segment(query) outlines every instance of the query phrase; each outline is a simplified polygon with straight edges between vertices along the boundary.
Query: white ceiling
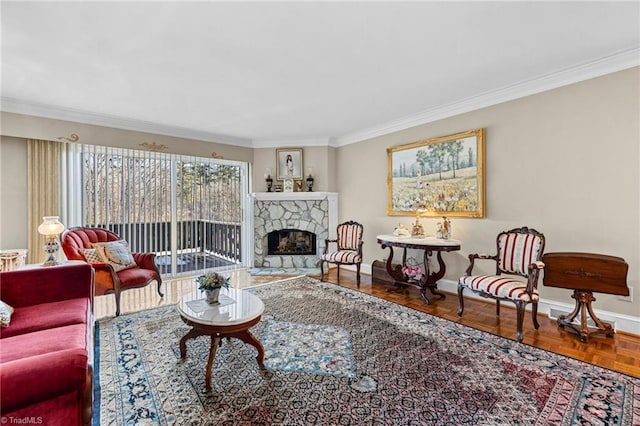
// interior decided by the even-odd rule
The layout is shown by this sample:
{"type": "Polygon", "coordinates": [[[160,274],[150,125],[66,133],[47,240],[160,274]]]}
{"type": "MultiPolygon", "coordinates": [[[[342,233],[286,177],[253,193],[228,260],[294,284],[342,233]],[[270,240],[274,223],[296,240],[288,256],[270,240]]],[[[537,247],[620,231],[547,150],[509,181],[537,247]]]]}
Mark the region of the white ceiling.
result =
{"type": "Polygon", "coordinates": [[[2,2],[2,111],[7,111],[249,146],[340,145],[619,70],[640,65],[640,2],[190,2],[2,2]]]}

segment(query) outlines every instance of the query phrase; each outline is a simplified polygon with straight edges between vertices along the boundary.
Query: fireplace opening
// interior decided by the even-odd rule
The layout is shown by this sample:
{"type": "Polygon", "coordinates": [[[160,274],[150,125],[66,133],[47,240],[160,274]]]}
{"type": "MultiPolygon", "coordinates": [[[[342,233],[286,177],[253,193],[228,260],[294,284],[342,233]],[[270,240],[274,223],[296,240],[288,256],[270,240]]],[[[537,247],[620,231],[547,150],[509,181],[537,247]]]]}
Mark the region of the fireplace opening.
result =
{"type": "Polygon", "coordinates": [[[267,238],[267,255],[316,255],[316,235],[311,232],[293,229],[283,229],[268,233],[267,238]]]}

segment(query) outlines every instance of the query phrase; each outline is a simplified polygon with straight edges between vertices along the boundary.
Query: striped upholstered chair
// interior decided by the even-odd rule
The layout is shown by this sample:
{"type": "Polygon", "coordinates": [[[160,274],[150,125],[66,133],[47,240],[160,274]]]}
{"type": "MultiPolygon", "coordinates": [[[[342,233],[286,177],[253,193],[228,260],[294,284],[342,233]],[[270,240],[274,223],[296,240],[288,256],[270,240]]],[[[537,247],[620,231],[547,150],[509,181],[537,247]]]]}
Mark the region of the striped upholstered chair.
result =
{"type": "Polygon", "coordinates": [[[470,264],[466,271],[466,275],[459,279],[458,288],[459,304],[458,315],[462,316],[464,308],[463,290],[468,289],[483,297],[496,299],[496,315],[500,316],[500,301],[505,300],[514,302],[517,312],[517,341],[522,342],[522,329],[526,305],[532,303],[532,316],[534,327],[538,330],[537,312],[539,295],[537,287],[540,270],[544,269],[544,264],[541,260],[544,251],[545,241],[544,235],[534,229],[523,227],[499,233],[497,240],[497,254],[492,256],[484,254],[469,254],[470,264]],[[492,275],[472,275],[475,259],[496,261],[496,273],[492,275]]]}
{"type": "Polygon", "coordinates": [[[357,271],[357,285],[359,288],[360,282],[360,269],[362,261],[363,229],[363,225],[353,221],[349,221],[337,225],[337,237],[335,240],[326,238],[324,252],[320,257],[321,277],[321,281],[324,281],[324,263],[327,262],[327,268],[329,263],[333,263],[338,266],[337,277],[338,285],[340,282],[340,265],[356,265],[357,271]],[[335,243],[335,251],[329,251],[329,247],[330,243],[335,243]]]}

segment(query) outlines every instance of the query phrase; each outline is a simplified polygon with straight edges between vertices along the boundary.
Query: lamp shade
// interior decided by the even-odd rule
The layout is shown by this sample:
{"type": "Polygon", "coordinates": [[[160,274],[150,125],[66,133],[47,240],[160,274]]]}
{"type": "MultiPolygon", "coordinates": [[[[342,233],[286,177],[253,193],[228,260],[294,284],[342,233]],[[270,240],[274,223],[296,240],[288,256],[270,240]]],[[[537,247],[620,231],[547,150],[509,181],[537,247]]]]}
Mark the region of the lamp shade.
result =
{"type": "Polygon", "coordinates": [[[59,220],[59,216],[44,216],[43,219],[43,223],[38,226],[38,232],[43,235],[47,236],[52,235],[58,235],[64,231],[65,227],[59,220]]]}

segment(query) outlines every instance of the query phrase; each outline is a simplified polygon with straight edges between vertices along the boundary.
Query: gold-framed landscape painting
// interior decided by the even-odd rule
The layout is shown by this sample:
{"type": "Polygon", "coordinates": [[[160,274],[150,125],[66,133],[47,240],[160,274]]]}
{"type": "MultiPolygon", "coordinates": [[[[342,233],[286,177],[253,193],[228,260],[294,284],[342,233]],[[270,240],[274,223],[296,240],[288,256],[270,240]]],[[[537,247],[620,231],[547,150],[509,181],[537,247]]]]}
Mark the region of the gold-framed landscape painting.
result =
{"type": "Polygon", "coordinates": [[[398,146],[387,148],[388,162],[388,201],[387,214],[393,216],[409,216],[413,215],[481,218],[485,217],[485,128],[480,128],[450,135],[432,138],[398,146]]]}

